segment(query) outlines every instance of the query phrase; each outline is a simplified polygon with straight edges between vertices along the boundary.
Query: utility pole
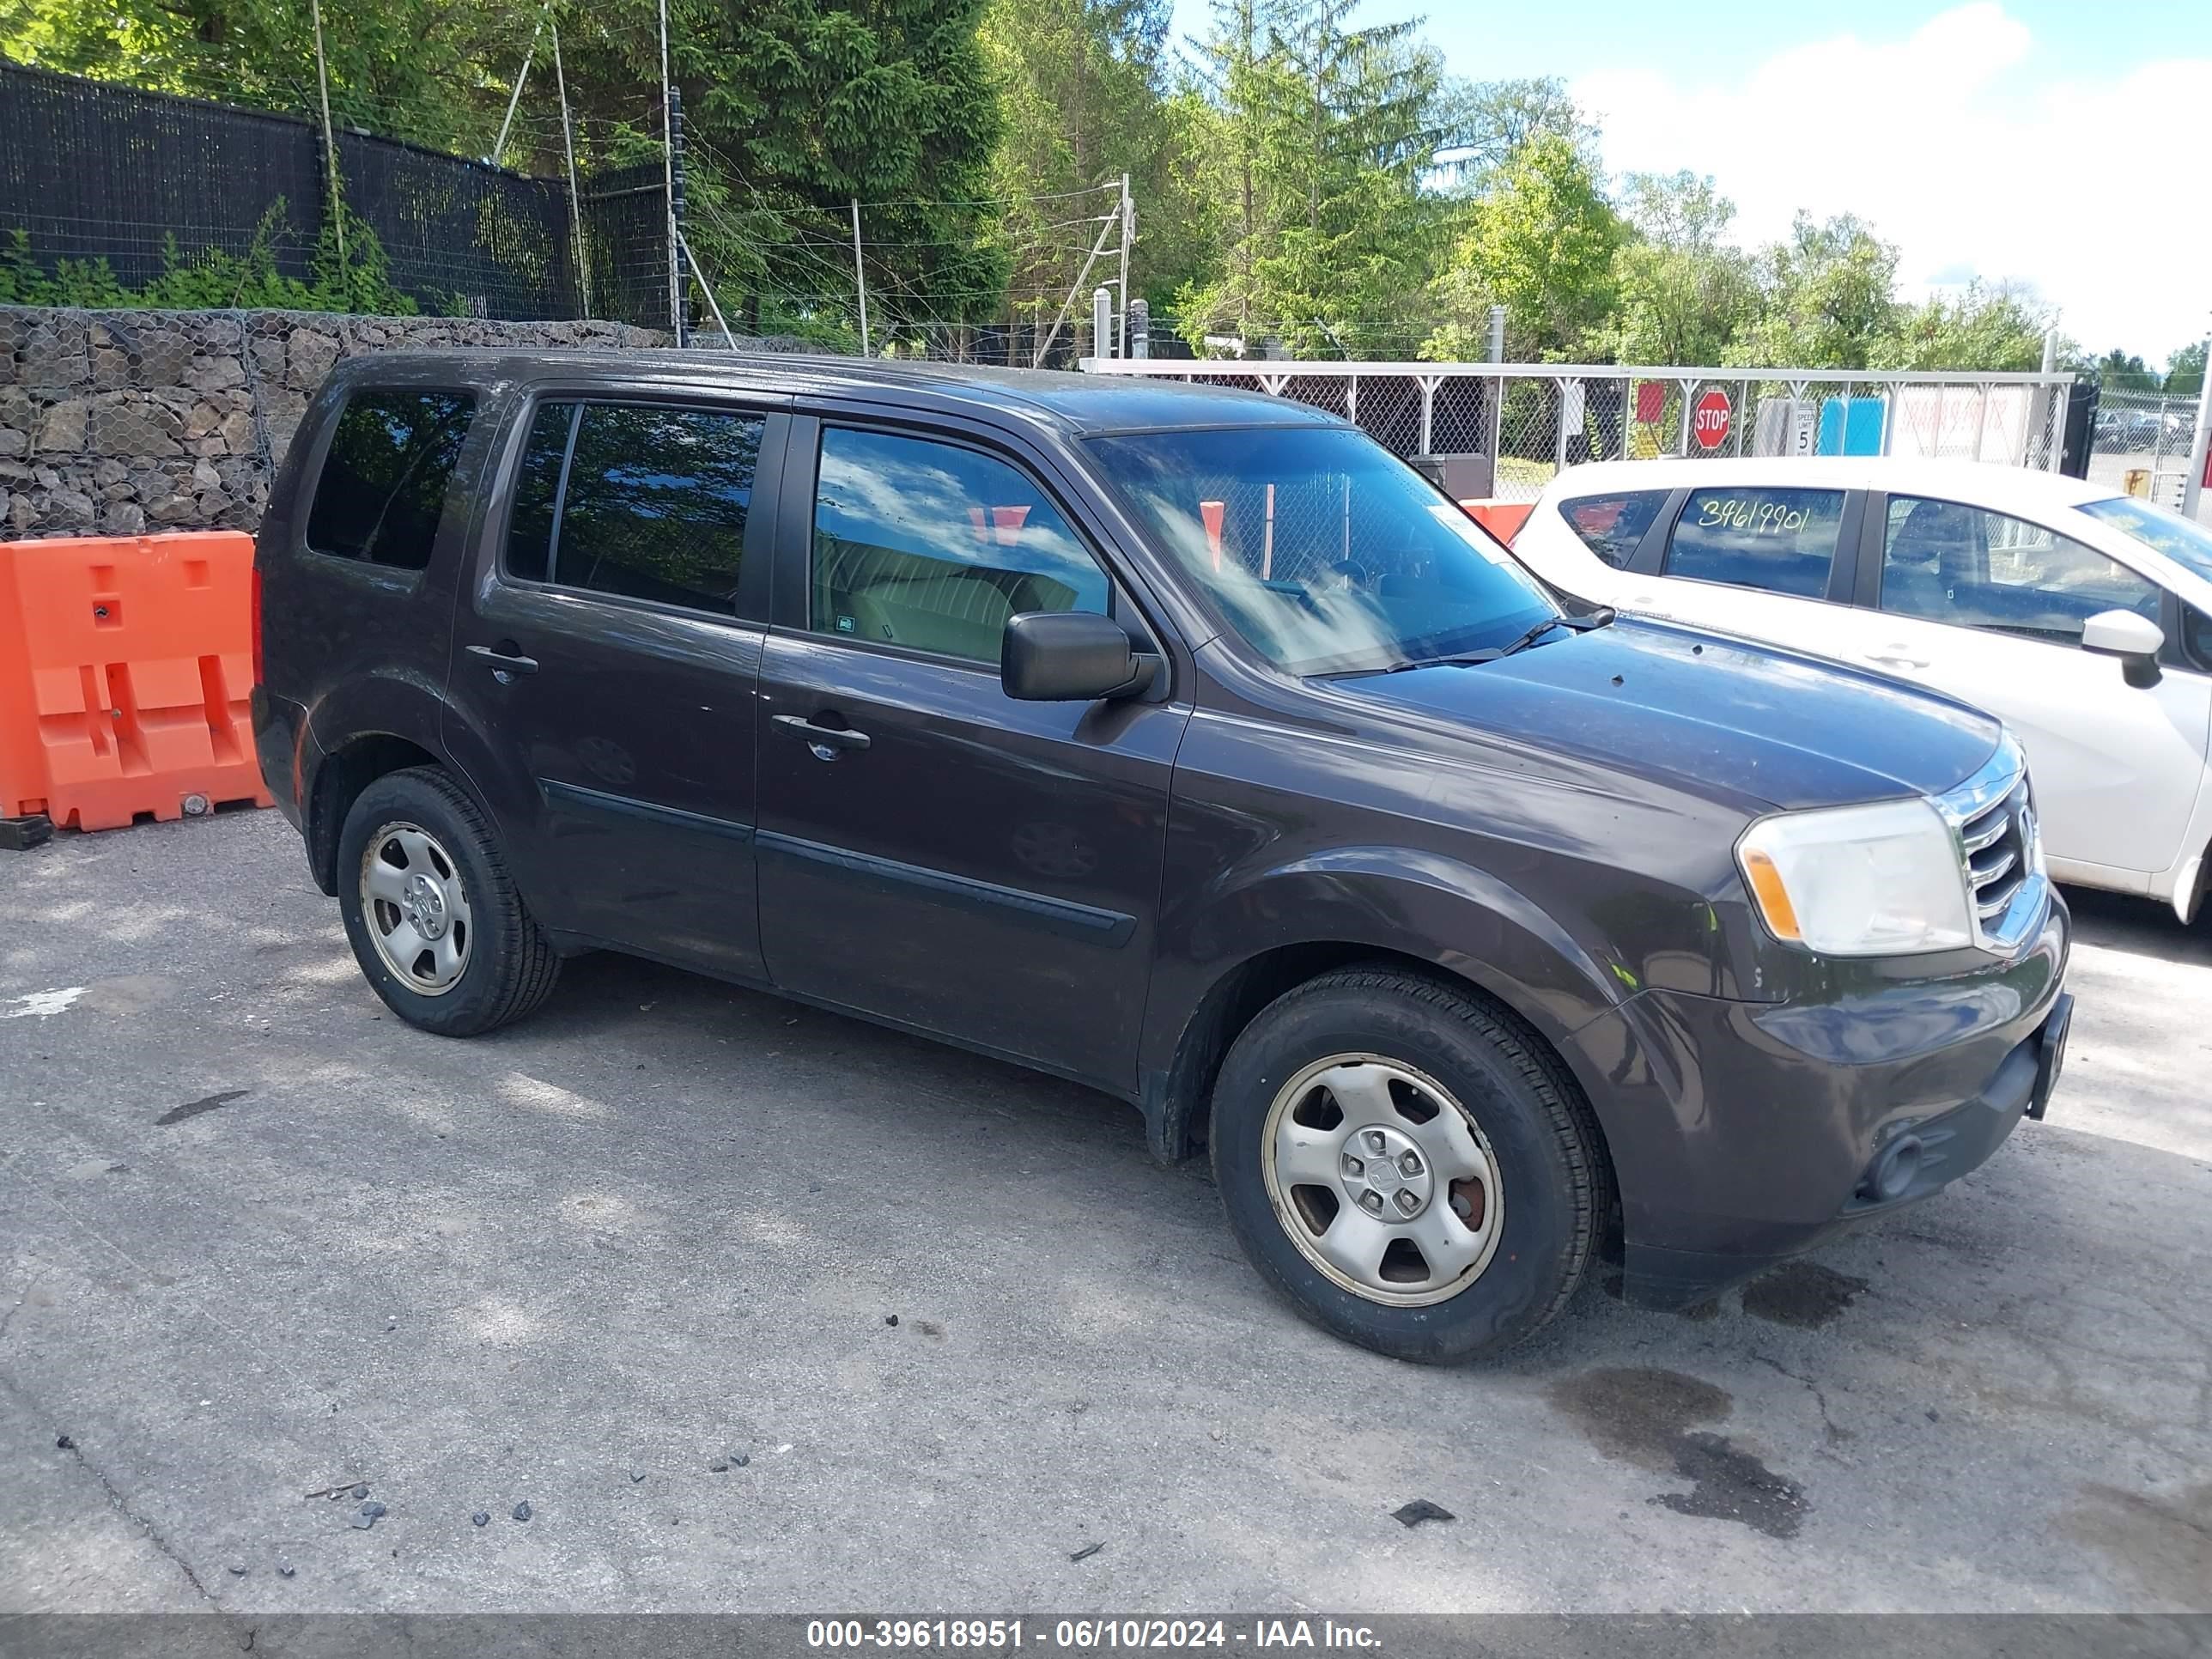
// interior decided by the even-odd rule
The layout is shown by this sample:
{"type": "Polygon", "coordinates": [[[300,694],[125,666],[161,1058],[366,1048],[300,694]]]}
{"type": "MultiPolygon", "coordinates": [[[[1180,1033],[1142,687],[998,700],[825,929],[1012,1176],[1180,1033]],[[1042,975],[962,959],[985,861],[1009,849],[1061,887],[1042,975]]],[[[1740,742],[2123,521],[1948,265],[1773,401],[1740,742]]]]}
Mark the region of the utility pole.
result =
{"type": "MultiPolygon", "coordinates": [[[[1502,441],[1502,421],[1504,389],[1503,374],[1491,376],[1488,392],[1488,449],[1493,479],[1493,494],[1502,441]]],[[[1502,305],[1492,305],[1488,313],[1488,356],[1491,364],[1499,365],[1503,363],[1507,308],[1502,305]]]]}
{"type": "Polygon", "coordinates": [[[339,169],[329,104],[327,70],[319,4],[319,0],[310,0],[315,43],[324,142],[326,155],[330,207],[341,275],[345,274],[346,262],[339,169]]]}
{"type": "Polygon", "coordinates": [[[1031,367],[1042,367],[1080,290],[1097,258],[1103,256],[1113,234],[1115,219],[1120,216],[1103,216],[1103,222],[1098,236],[1046,335],[1036,348],[1031,367]]]}
{"type": "Polygon", "coordinates": [[[2212,464],[2212,338],[2207,338],[2207,355],[2190,454],[2189,471],[2185,482],[2182,506],[2183,516],[2196,519],[2202,501],[2208,465],[2212,464]]]}
{"type": "Polygon", "coordinates": [[[672,83],[668,89],[671,125],[669,161],[672,183],[671,204],[674,264],[674,331],[676,346],[680,349],[688,345],[684,304],[685,295],[684,274],[686,245],[684,238],[685,175],[683,109],[679,86],[672,83]]]}
{"type": "Polygon", "coordinates": [[[860,206],[856,198],[850,200],[854,268],[862,356],[871,356],[870,337],[861,237],[860,206]]]}
{"type": "Polygon", "coordinates": [[[658,9],[660,65],[663,92],[665,146],[665,181],[666,201],[666,248],[668,262],[668,294],[672,334],[677,346],[683,345],[681,256],[676,203],[675,147],[677,140],[669,59],[667,0],[659,0],[658,9]]]}
{"type": "Polygon", "coordinates": [[[1125,171],[1121,176],[1121,228],[1119,290],[1120,316],[1114,350],[1110,353],[1102,352],[1098,355],[1128,356],[1129,264],[1133,235],[1133,210],[1129,174],[1125,171]]]}
{"type": "Polygon", "coordinates": [[[589,285],[578,183],[574,155],[573,133],[556,22],[553,24],[551,42],[561,110],[580,302],[583,316],[588,319],[591,310],[589,285]]]}
{"type": "MultiPolygon", "coordinates": [[[[485,157],[487,163],[496,166],[503,152],[534,52],[536,42],[545,26],[548,10],[542,9],[514,86],[499,133],[490,154],[485,157]]],[[[557,58],[557,25],[556,32],[557,58]]]]}

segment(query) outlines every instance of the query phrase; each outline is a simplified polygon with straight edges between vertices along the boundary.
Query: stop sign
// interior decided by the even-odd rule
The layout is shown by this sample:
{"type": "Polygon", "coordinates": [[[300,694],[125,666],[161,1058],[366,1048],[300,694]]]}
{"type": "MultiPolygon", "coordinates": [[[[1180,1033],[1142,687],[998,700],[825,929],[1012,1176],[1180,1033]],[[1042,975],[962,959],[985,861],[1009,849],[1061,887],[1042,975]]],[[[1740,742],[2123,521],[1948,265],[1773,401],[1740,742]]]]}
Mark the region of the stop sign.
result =
{"type": "Polygon", "coordinates": [[[1701,449],[1715,450],[1727,439],[1731,423],[1731,404],[1727,394],[1717,387],[1704,392],[1694,407],[1692,430],[1695,441],[1701,449]]]}

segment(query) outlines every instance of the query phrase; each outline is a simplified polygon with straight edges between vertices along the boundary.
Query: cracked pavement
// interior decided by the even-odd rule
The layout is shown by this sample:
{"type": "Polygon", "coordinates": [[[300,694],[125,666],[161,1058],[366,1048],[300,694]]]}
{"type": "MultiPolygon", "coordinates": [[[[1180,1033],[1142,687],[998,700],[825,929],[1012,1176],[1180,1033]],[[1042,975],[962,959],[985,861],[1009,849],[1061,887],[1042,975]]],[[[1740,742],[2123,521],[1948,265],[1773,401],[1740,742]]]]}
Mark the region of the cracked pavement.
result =
{"type": "Polygon", "coordinates": [[[1158,1168],[1127,1107],[1073,1086],[705,980],[605,955],[576,962],[538,1018],[489,1039],[452,1043],[405,1029],[368,991],[284,823],[265,812],[62,839],[0,865],[0,1611],[826,1610],[2173,1611],[2212,1609],[2212,934],[2148,903],[2079,895],[2074,1050],[2054,1109],[1962,1184],[1695,1318],[1628,1311],[1594,1285],[1537,1345],[1490,1367],[1425,1371],[1339,1345],[1274,1304],[1235,1251],[1202,1170],[1158,1168]],[[1407,1528],[1391,1512],[1420,1498],[1456,1517],[1407,1528]],[[357,1528],[356,1480],[387,1513],[357,1528]]]}

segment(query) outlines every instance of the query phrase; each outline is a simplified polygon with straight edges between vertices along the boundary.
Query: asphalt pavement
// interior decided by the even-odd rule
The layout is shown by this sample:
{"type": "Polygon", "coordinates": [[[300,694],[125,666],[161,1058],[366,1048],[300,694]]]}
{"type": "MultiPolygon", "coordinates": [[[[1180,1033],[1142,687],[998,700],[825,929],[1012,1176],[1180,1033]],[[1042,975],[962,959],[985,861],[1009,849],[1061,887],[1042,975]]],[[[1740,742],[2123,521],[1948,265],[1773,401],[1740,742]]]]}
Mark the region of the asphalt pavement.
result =
{"type": "Polygon", "coordinates": [[[0,1611],[638,1610],[2207,1611],[2212,1597],[2212,934],[2147,902],[2080,896],[2074,1050],[2052,1112],[1953,1190],[1691,1317],[1630,1311],[1595,1285],[1538,1343],[1499,1364],[1424,1370],[1344,1346],[1273,1302],[1234,1249],[1203,1169],[1157,1166],[1128,1107],[1074,1086],[690,975],[605,955],[578,961],[532,1023],[468,1043],[412,1032],[368,993],[284,823],[254,812],[55,842],[0,866],[0,1611]],[[1393,1512],[1420,1500],[1451,1515],[1408,1528],[1393,1512]]]}

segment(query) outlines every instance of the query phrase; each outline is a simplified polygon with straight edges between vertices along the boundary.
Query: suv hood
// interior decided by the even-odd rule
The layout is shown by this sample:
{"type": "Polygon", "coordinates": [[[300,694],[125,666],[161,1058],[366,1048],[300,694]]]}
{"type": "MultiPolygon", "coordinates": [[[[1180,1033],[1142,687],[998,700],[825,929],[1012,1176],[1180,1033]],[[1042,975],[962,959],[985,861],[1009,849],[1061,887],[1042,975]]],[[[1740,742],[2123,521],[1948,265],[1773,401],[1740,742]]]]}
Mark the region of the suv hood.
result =
{"type": "Polygon", "coordinates": [[[1408,715],[1443,715],[1473,741],[1497,743],[1530,756],[1581,758],[1607,770],[1674,780],[1709,798],[1732,798],[1782,811],[1947,792],[1987,763],[2002,734],[1997,720],[1966,705],[1867,672],[1721,636],[1625,617],[1613,623],[1480,665],[1442,665],[1335,681],[1335,689],[1371,706],[1389,705],[1408,715]]]}

